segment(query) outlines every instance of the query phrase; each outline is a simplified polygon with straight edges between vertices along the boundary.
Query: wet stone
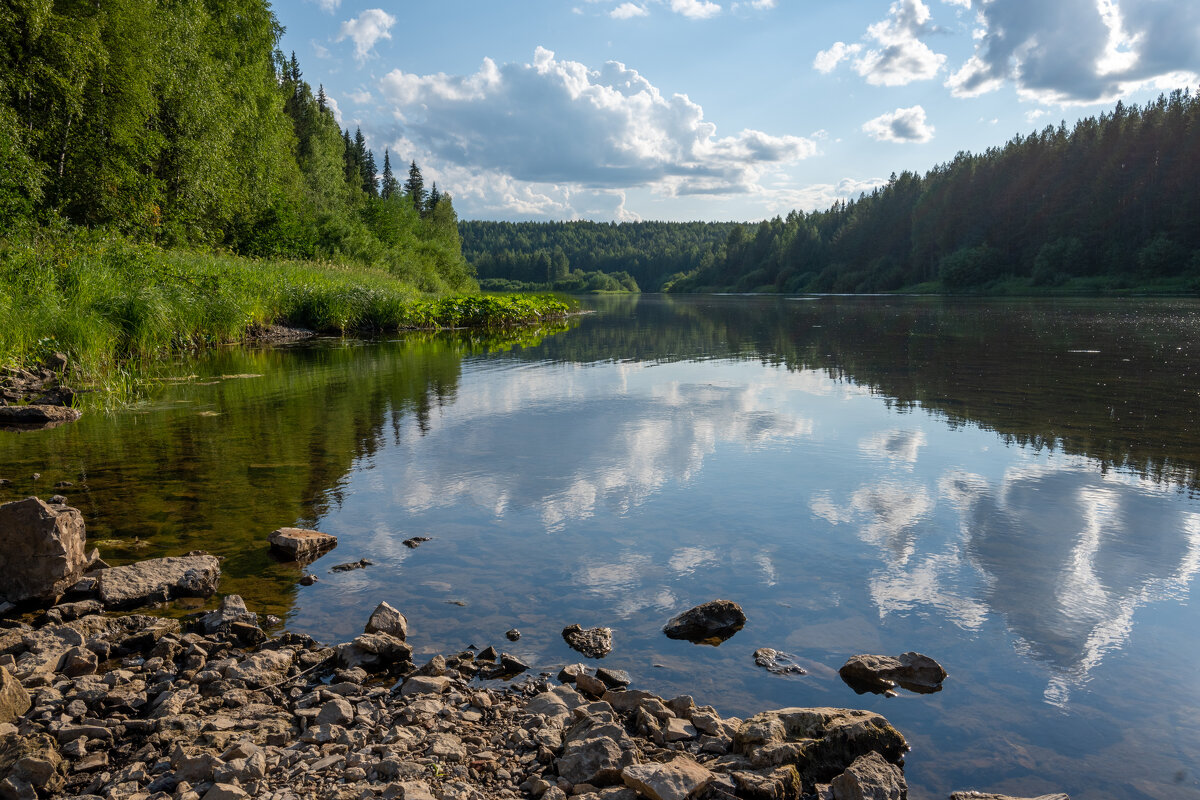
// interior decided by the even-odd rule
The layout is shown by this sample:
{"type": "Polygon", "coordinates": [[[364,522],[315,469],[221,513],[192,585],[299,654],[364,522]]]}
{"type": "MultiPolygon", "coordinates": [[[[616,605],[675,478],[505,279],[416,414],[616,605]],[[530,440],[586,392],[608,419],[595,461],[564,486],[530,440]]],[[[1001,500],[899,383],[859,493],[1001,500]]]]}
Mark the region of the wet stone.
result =
{"type": "Polygon", "coordinates": [[[599,659],[608,655],[613,650],[613,633],[611,628],[599,627],[584,629],[579,624],[573,624],[563,629],[562,634],[563,638],[569,646],[587,657],[599,659]]]}

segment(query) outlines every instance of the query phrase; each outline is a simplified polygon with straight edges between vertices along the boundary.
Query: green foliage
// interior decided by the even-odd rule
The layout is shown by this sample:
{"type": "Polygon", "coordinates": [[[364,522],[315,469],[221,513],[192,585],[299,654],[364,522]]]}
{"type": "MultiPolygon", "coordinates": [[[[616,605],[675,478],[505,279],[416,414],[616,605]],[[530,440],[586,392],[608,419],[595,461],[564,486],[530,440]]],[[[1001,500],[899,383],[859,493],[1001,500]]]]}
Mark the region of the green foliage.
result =
{"type": "Polygon", "coordinates": [[[374,157],[361,130],[343,134],[321,89],[314,95],[294,54],[288,59],[276,49],[282,31],[266,0],[107,0],[90,4],[78,0],[10,0],[0,4],[0,234],[33,221],[60,218],[79,226],[103,228],[167,248],[210,249],[257,257],[349,261],[368,270],[383,270],[432,292],[475,290],[472,272],[463,258],[452,201],[444,192],[428,214],[401,205],[379,196],[374,157]]]}
{"type": "Polygon", "coordinates": [[[996,249],[985,244],[975,247],[962,248],[949,255],[942,258],[939,264],[939,277],[945,289],[952,292],[958,292],[981,286],[995,276],[1000,254],[996,249]]]}
{"type": "Polygon", "coordinates": [[[387,271],[296,261],[262,261],[173,250],[102,232],[42,230],[0,242],[0,364],[34,363],[53,350],[64,351],[86,376],[109,375],[130,359],[159,357],[173,351],[238,340],[272,323],[285,323],[327,332],[475,326],[496,327],[562,318],[571,308],[556,298],[523,296],[510,298],[470,295],[431,299],[387,271]]]}
{"type": "MultiPolygon", "coordinates": [[[[595,273],[614,275],[629,274],[632,284],[650,291],[661,291],[668,281],[673,282],[710,264],[721,251],[733,223],[683,223],[643,222],[614,224],[583,221],[568,222],[524,223],[469,221],[458,226],[463,239],[463,252],[482,280],[499,280],[565,291],[582,291],[595,273]],[[588,277],[576,281],[576,274],[588,277]]],[[[630,292],[630,285],[618,276],[617,280],[630,292]]]]}

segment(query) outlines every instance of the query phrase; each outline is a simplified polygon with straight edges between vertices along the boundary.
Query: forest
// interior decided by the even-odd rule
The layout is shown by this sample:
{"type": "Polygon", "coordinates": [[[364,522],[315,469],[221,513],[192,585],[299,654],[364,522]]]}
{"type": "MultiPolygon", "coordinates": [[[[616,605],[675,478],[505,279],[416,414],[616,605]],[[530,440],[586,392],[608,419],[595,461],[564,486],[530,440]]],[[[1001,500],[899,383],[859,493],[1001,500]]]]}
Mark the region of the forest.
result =
{"type": "Polygon", "coordinates": [[[1003,294],[1124,291],[1193,292],[1200,288],[1200,111],[1200,98],[1183,89],[1140,107],[1117,103],[1113,110],[1080,121],[1072,128],[1052,126],[978,154],[962,153],[922,175],[904,171],[873,192],[812,213],[797,212],[756,223],[461,223],[464,251],[482,278],[543,282],[569,268],[627,270],[645,291],[839,292],[860,293],[896,291],[1003,294]]]}
{"type": "Polygon", "coordinates": [[[666,291],[673,281],[714,265],[735,224],[698,222],[676,223],[654,222],[609,223],[586,221],[554,222],[500,222],[464,221],[459,224],[464,256],[474,266],[483,288],[509,288],[514,282],[563,291],[627,290],[666,291]]]}
{"type": "Polygon", "coordinates": [[[426,291],[472,286],[470,271],[462,257],[450,195],[427,189],[414,162],[403,185],[392,175],[390,152],[379,166],[360,132],[342,131],[321,89],[306,83],[294,54],[288,58],[276,48],[282,31],[266,0],[203,0],[167,4],[152,0],[108,0],[102,3],[11,0],[0,6],[0,233],[10,238],[30,229],[70,225],[104,230],[167,248],[217,249],[242,256],[334,260],[382,268],[426,291]]]}

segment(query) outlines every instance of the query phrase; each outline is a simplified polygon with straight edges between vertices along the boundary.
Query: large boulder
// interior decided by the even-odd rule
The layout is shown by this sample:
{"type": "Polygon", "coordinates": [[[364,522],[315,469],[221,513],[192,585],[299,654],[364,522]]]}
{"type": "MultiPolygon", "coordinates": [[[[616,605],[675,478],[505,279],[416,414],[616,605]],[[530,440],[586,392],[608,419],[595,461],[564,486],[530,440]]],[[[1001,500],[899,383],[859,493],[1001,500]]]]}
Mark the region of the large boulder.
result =
{"type": "Polygon", "coordinates": [[[898,764],[908,748],[905,738],[880,715],[869,711],[831,708],[788,708],[757,714],[742,722],[733,739],[733,752],[746,757],[756,769],[791,765],[795,767],[807,793],[818,783],[826,783],[846,771],[859,757],[875,752],[892,764],[898,764]]]}
{"type": "Polygon", "coordinates": [[[99,574],[99,598],[106,608],[125,608],[165,601],[179,597],[206,597],[215,593],[220,577],[220,566],[216,557],[204,554],[155,559],[101,570],[99,574]]]}
{"type": "Polygon", "coordinates": [[[860,694],[867,692],[886,693],[898,685],[916,693],[931,693],[940,691],[947,674],[943,667],[930,657],[916,652],[907,652],[898,657],[875,655],[857,655],[850,658],[839,670],[839,674],[848,685],[860,694]]]}
{"type": "Polygon", "coordinates": [[[669,638],[687,640],[697,644],[719,645],[741,630],[747,620],[745,614],[738,604],[728,600],[715,600],[692,608],[674,617],[664,626],[663,631],[669,638]]]}
{"type": "Polygon", "coordinates": [[[0,593],[8,602],[17,603],[33,600],[53,603],[80,579],[89,564],[85,549],[86,535],[83,517],[77,509],[64,505],[48,505],[34,496],[25,499],[0,505],[0,593]]]}
{"type": "Polygon", "coordinates": [[[337,540],[335,536],[313,530],[285,527],[276,530],[269,535],[268,539],[273,550],[281,556],[291,561],[310,562],[337,546],[337,540]]]}

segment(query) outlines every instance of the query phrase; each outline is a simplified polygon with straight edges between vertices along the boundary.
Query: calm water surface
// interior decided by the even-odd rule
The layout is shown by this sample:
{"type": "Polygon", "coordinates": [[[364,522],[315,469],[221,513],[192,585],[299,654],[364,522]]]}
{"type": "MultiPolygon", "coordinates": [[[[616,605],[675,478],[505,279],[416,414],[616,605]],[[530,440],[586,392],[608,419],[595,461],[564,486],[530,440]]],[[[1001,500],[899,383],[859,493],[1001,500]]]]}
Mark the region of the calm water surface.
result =
{"type": "Polygon", "coordinates": [[[351,637],[381,599],[405,611],[419,654],[495,644],[546,670],[579,660],[558,635],[567,623],[613,626],[617,647],[606,663],[632,672],[637,685],[667,696],[685,692],[732,715],[785,705],[866,707],[885,713],[914,746],[906,770],[914,798],[936,798],[963,787],[1031,796],[1057,789],[1082,798],[1200,798],[1200,614],[1193,596],[1200,562],[1200,304],[1188,301],[951,302],[896,298],[647,297],[589,301],[598,309],[560,333],[515,344],[439,335],[383,341],[323,340],[278,349],[225,351],[185,364],[140,407],[50,431],[0,437],[0,475],[13,481],[0,500],[40,493],[63,479],[106,557],[115,563],[202,548],[227,557],[222,588],[328,642],[351,637]],[[951,673],[941,694],[888,698],[855,694],[835,673],[849,655],[908,651],[933,654],[951,673]],[[718,648],[667,640],[659,630],[670,615],[715,597],[737,600],[749,616],[747,627],[718,648]],[[339,536],[339,548],[311,567],[321,582],[300,588],[298,568],[269,559],[264,536],[283,525],[314,526],[339,536]],[[763,645],[795,653],[809,674],[781,679],[755,667],[750,654],[763,645]],[[329,573],[329,566],[363,557],[375,563],[364,571],[329,573]],[[433,537],[416,550],[401,545],[410,536],[433,537]],[[511,626],[524,634],[514,645],[503,639],[511,626]]]}

